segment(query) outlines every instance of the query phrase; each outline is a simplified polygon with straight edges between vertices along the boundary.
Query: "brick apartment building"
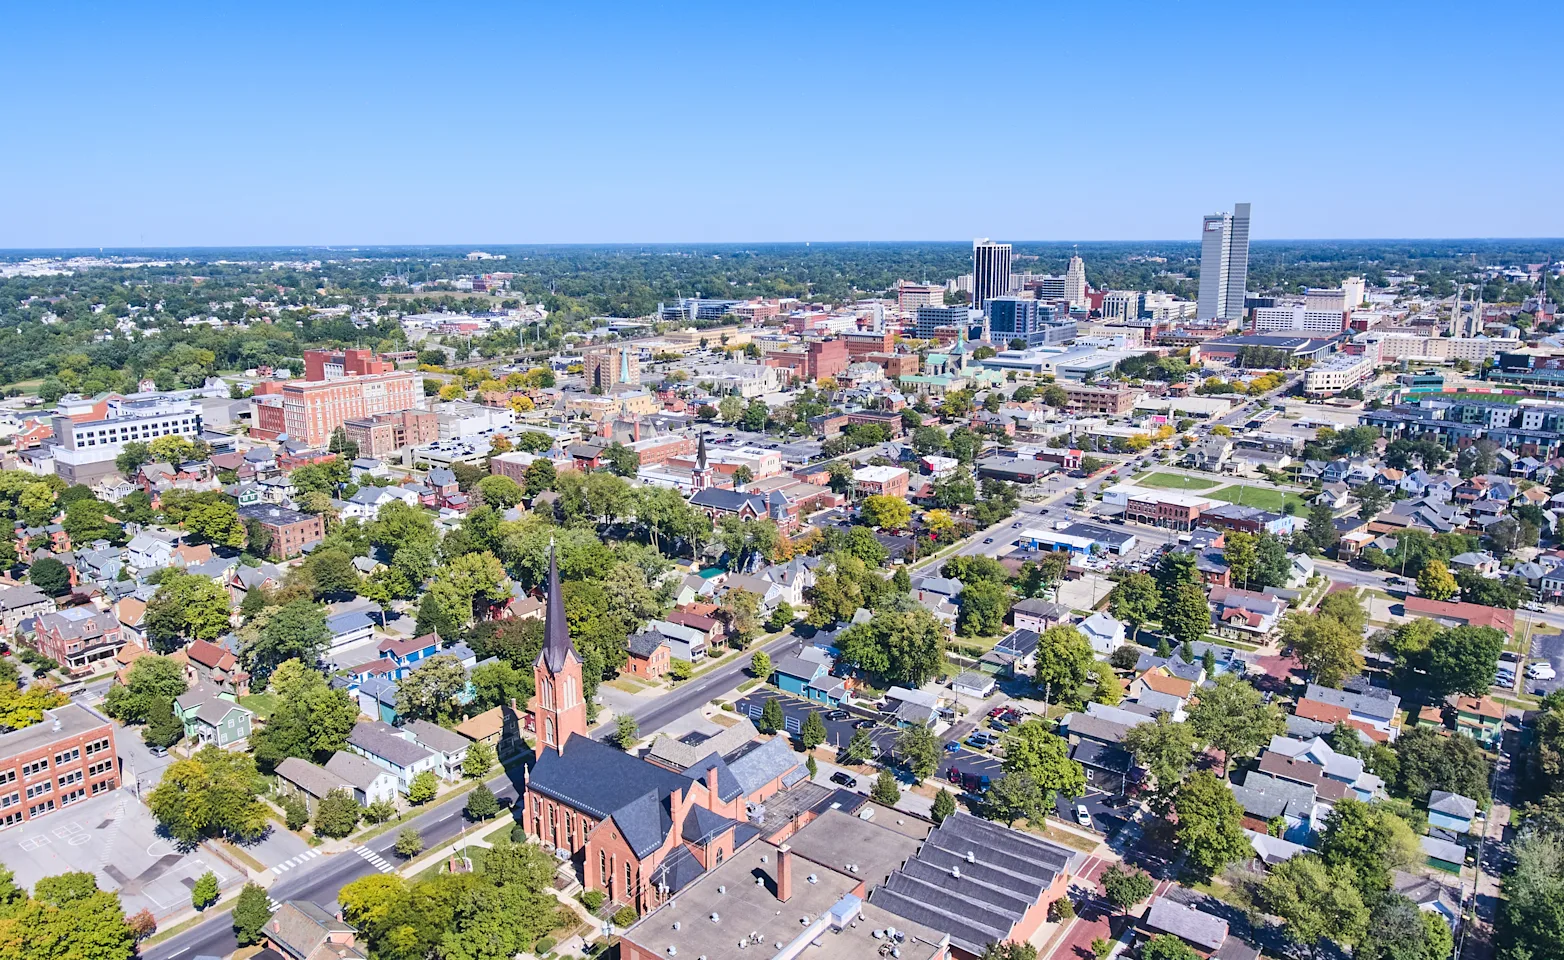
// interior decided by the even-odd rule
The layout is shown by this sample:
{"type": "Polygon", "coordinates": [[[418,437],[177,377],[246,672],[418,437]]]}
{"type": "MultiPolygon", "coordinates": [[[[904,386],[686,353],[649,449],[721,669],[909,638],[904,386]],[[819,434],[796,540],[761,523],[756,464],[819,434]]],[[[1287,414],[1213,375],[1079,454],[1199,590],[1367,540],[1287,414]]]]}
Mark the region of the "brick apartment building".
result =
{"type": "Polygon", "coordinates": [[[846,344],[850,362],[856,362],[867,359],[873,353],[894,353],[895,333],[889,329],[881,332],[848,332],[843,334],[841,338],[846,344]]]}
{"type": "Polygon", "coordinates": [[[608,348],[589,352],[585,355],[583,364],[586,386],[590,389],[595,388],[606,394],[618,388],[639,386],[641,382],[638,351],[629,346],[608,348]]]}
{"type": "Polygon", "coordinates": [[[383,413],[368,417],[345,420],[343,424],[347,438],[357,444],[359,456],[379,458],[385,457],[404,447],[431,443],[439,439],[439,418],[435,412],[413,409],[383,413]]]}
{"type": "Polygon", "coordinates": [[[1127,501],[1125,509],[1125,519],[1178,530],[1189,530],[1194,528],[1203,510],[1211,506],[1211,501],[1181,493],[1159,490],[1142,492],[1131,496],[1127,501]]]}
{"type": "Polygon", "coordinates": [[[1125,385],[1098,386],[1075,383],[1063,383],[1062,387],[1067,397],[1069,409],[1073,412],[1107,415],[1118,415],[1130,412],[1133,408],[1138,391],[1125,385]]]}
{"type": "Polygon", "coordinates": [[[862,496],[880,495],[906,498],[910,483],[910,473],[906,469],[888,466],[866,466],[853,471],[853,483],[855,492],[862,496]]]}
{"type": "Polygon", "coordinates": [[[835,339],[808,341],[803,351],[779,351],[766,354],[764,361],[766,365],[790,371],[795,378],[813,381],[842,374],[850,363],[847,340],[835,339]]]}
{"type": "Polygon", "coordinates": [[[371,350],[358,349],[341,351],[321,350],[305,351],[305,378],[284,383],[263,383],[256,386],[252,437],[273,442],[285,433],[289,438],[317,447],[324,446],[334,430],[348,420],[374,417],[378,414],[413,409],[422,395],[415,372],[398,372],[390,361],[375,359],[371,350]]]}
{"type": "Polygon", "coordinates": [[[917,354],[899,354],[886,351],[866,354],[863,359],[881,366],[887,379],[895,380],[905,376],[914,376],[918,374],[920,369],[920,360],[917,354]]]}
{"type": "Polygon", "coordinates": [[[304,352],[305,380],[312,382],[340,379],[345,377],[374,375],[395,372],[395,363],[385,359],[376,359],[373,352],[367,348],[341,350],[308,350],[304,352]]]}
{"type": "Polygon", "coordinates": [[[82,705],[72,703],[45,711],[42,721],[0,736],[0,828],[37,818],[81,800],[114,789],[120,785],[112,723],[82,705]]]}
{"type": "Polygon", "coordinates": [[[271,534],[271,541],[266,555],[273,560],[283,560],[299,555],[304,545],[324,539],[325,531],[323,517],[282,507],[262,504],[242,507],[238,510],[242,521],[256,520],[271,534]]]}
{"type": "Polygon", "coordinates": [[[121,625],[113,613],[100,611],[91,606],[82,606],[45,614],[38,619],[34,638],[40,653],[60,663],[72,676],[87,674],[113,660],[125,642],[121,625]]]}

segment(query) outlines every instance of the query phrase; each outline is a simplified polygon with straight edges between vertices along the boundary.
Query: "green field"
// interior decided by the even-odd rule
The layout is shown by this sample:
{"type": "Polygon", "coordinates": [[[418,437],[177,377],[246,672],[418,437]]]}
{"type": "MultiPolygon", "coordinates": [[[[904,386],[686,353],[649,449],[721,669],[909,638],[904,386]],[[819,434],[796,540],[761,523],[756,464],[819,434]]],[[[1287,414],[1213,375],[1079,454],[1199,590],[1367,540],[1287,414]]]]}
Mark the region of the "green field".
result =
{"type": "Polygon", "coordinates": [[[1205,491],[1219,486],[1221,481],[1192,477],[1166,472],[1156,472],[1138,476],[1132,482],[1136,485],[1144,487],[1193,491],[1205,491]]]}
{"type": "Polygon", "coordinates": [[[1290,502],[1296,508],[1291,512],[1299,516],[1306,515],[1308,508],[1307,502],[1296,493],[1239,484],[1233,484],[1208,493],[1212,499],[1254,507],[1273,512],[1288,512],[1287,507],[1290,502]]]}

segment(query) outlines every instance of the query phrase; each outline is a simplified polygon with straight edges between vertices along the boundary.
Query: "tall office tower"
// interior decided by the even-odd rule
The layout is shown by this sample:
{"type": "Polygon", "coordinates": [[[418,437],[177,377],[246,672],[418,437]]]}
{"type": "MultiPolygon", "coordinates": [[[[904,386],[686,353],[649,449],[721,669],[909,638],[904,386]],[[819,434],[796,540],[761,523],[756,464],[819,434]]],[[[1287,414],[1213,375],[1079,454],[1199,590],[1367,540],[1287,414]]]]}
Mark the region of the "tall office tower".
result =
{"type": "Polygon", "coordinates": [[[1234,212],[1208,215],[1203,219],[1201,269],[1198,299],[1198,319],[1217,319],[1234,320],[1243,318],[1247,274],[1250,218],[1250,203],[1237,203],[1234,212]]]}
{"type": "Polygon", "coordinates": [[[1083,260],[1077,255],[1071,257],[1065,274],[1066,286],[1066,295],[1072,307],[1088,304],[1086,273],[1083,260]]]}
{"type": "Polygon", "coordinates": [[[1009,294],[1011,270],[1012,246],[1006,243],[993,243],[985,237],[973,241],[973,280],[971,294],[971,307],[982,310],[990,298],[1009,294]]]}

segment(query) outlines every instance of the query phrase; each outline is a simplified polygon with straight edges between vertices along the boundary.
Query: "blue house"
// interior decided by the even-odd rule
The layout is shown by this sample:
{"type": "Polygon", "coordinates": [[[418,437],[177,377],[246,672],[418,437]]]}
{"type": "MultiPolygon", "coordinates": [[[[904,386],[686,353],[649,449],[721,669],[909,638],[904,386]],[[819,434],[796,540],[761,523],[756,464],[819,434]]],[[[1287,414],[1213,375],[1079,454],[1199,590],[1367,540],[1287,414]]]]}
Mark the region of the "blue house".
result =
{"type": "Polygon", "coordinates": [[[1433,790],[1429,799],[1429,826],[1450,831],[1459,835],[1470,833],[1478,808],[1477,801],[1464,796],[1441,790],[1433,790]]]}
{"type": "Polygon", "coordinates": [[[397,718],[396,702],[397,698],[397,687],[395,683],[380,677],[370,677],[359,684],[356,694],[360,712],[367,716],[395,725],[397,718]]]}
{"type": "Polygon", "coordinates": [[[377,650],[381,657],[389,660],[397,667],[393,680],[405,677],[414,664],[439,652],[439,638],[437,634],[433,633],[414,638],[392,637],[385,639],[378,645],[377,650]]]}
{"type": "Polygon", "coordinates": [[[773,667],[773,681],[778,688],[785,692],[833,707],[839,706],[846,693],[845,682],[830,675],[832,662],[828,655],[818,648],[808,648],[800,654],[779,659],[773,667]]]}

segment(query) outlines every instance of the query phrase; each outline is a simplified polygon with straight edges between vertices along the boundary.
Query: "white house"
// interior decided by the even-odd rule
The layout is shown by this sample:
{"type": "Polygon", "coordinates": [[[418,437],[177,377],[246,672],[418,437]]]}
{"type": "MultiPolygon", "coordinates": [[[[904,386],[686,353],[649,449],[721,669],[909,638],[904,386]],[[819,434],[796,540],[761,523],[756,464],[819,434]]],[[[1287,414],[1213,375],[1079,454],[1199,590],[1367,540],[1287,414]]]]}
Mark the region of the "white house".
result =
{"type": "Polygon", "coordinates": [[[390,726],[382,721],[362,722],[356,724],[348,739],[348,749],[396,777],[397,789],[404,793],[408,792],[412,779],[424,771],[431,771],[438,777],[442,758],[414,742],[413,734],[390,726]]]}
{"type": "Polygon", "coordinates": [[[381,801],[393,802],[400,786],[398,778],[393,772],[356,753],[338,751],[327,762],[325,769],[343,781],[353,789],[355,800],[362,806],[381,801]]]}
{"type": "Polygon", "coordinates": [[[461,735],[423,720],[411,720],[404,724],[400,730],[412,734],[414,742],[437,757],[436,773],[445,781],[457,781],[463,776],[462,765],[472,741],[461,735]]]}
{"type": "Polygon", "coordinates": [[[1105,656],[1110,655],[1125,643],[1125,625],[1103,610],[1095,614],[1079,624],[1078,628],[1089,641],[1095,653],[1105,656]]]}
{"type": "Polygon", "coordinates": [[[127,545],[127,560],[131,567],[139,571],[165,568],[174,564],[176,540],[172,535],[143,532],[135,535],[127,545]]]}

